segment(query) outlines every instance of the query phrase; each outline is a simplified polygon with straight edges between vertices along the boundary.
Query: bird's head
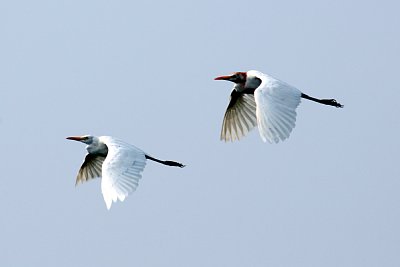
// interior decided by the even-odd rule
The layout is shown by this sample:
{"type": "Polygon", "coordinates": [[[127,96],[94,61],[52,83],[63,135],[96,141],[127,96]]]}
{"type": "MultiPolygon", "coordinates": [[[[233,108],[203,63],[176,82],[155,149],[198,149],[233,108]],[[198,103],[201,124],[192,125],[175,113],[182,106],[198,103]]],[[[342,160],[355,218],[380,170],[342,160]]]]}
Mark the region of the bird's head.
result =
{"type": "Polygon", "coordinates": [[[85,135],[81,136],[72,136],[65,138],[69,140],[79,141],[88,145],[91,145],[94,141],[94,136],[88,135],[85,135]]]}
{"type": "Polygon", "coordinates": [[[240,87],[248,89],[256,89],[262,82],[261,78],[262,74],[258,71],[250,70],[251,71],[243,72],[236,72],[231,75],[225,76],[221,76],[214,79],[215,80],[225,80],[230,81],[235,83],[240,87]]]}

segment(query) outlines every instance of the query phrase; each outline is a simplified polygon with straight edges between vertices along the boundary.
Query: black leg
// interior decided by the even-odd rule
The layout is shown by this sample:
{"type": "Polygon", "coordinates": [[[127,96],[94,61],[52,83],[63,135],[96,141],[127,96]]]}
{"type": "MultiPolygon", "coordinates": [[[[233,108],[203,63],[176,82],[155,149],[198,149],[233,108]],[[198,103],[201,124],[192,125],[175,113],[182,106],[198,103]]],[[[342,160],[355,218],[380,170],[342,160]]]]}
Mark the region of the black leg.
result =
{"type": "Polygon", "coordinates": [[[169,166],[173,166],[182,168],[186,166],[182,164],[174,161],[163,161],[152,157],[148,155],[145,155],[146,159],[148,159],[165,165],[169,166]]]}
{"type": "Polygon", "coordinates": [[[343,108],[343,106],[334,99],[319,99],[311,97],[303,93],[302,92],[301,97],[315,102],[316,102],[327,105],[333,106],[339,108],[343,108]]]}

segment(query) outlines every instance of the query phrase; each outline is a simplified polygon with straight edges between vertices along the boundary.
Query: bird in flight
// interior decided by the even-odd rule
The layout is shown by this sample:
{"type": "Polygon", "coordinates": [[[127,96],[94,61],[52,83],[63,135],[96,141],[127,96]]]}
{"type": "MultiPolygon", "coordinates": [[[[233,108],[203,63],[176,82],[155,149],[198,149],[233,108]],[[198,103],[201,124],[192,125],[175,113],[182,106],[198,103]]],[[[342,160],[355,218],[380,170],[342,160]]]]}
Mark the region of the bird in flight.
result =
{"type": "Polygon", "coordinates": [[[118,200],[122,201],[138,187],[138,183],[142,176],[142,172],[145,167],[147,159],[169,166],[173,166],[182,168],[186,165],[173,161],[163,161],[150,156],[138,148],[134,146],[116,138],[108,136],[101,136],[99,137],[88,135],[76,136],[67,137],[66,139],[78,141],[86,144],[87,154],[83,163],[78,173],[76,180],[76,185],[98,177],[102,178],[101,185],[102,194],[108,210],[111,208],[112,203],[118,200]]]}
{"type": "Polygon", "coordinates": [[[235,83],[230,96],[230,101],[224,116],[220,139],[226,141],[235,141],[246,135],[250,130],[257,126],[261,137],[264,142],[277,143],[288,138],[292,130],[295,126],[296,116],[296,109],[302,98],[310,100],[322,104],[342,108],[343,106],[334,99],[318,99],[303,93],[296,88],[286,83],[261,72],[255,70],[251,70],[246,72],[237,72],[231,75],[218,77],[214,80],[227,80],[235,83]]]}

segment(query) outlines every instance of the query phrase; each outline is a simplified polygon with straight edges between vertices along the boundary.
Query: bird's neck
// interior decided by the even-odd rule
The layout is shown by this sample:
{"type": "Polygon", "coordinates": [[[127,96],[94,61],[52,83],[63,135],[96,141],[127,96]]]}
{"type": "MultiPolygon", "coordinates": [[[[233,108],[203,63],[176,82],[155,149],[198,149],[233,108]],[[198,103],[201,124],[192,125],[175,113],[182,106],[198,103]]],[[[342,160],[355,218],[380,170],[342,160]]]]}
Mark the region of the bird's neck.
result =
{"type": "Polygon", "coordinates": [[[234,90],[236,90],[236,91],[241,93],[246,90],[245,89],[245,88],[243,83],[237,83],[236,85],[235,83],[234,90]]]}
{"type": "Polygon", "coordinates": [[[237,83],[234,88],[237,92],[245,94],[254,94],[255,89],[256,89],[261,85],[262,81],[257,77],[252,77],[247,79],[246,83],[237,83]]]}
{"type": "Polygon", "coordinates": [[[245,84],[236,84],[235,88],[233,89],[242,94],[254,94],[254,92],[256,88],[248,88],[243,85],[245,84]]]}
{"type": "Polygon", "coordinates": [[[255,90],[256,89],[261,85],[262,81],[260,78],[256,77],[248,77],[247,82],[246,80],[245,88],[247,89],[251,89],[255,90]]]}
{"type": "Polygon", "coordinates": [[[108,151],[108,150],[107,146],[103,143],[99,142],[94,142],[86,147],[88,153],[93,154],[98,154],[107,155],[108,151]]]}

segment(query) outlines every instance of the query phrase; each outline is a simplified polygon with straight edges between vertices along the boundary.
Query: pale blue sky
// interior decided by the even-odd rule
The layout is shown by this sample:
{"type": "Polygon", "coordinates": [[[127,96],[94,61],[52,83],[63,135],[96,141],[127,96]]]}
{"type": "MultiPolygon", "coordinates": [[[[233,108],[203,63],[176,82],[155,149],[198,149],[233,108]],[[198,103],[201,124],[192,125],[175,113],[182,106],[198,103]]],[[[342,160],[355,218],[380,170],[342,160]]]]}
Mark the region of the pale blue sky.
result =
{"type": "Polygon", "coordinates": [[[400,35],[399,3],[395,1],[176,1],[137,2],[129,1],[21,1],[0,2],[0,144],[2,148],[0,189],[1,217],[0,266],[7,266],[274,266],[342,266],[400,266],[400,206],[399,135],[400,93],[398,88],[400,35]],[[255,68],[281,79],[310,95],[323,98],[335,98],[346,106],[340,110],[304,100],[298,108],[297,126],[288,140],[277,145],[264,144],[255,130],[241,141],[227,144],[219,141],[220,129],[232,83],[212,81],[217,76],[255,68]],[[74,188],[76,174],[85,155],[84,145],[65,140],[65,136],[83,134],[112,135],[134,144],[154,156],[183,162],[188,165],[185,169],[169,168],[149,161],[138,190],[123,203],[117,203],[108,212],[101,195],[99,179],[74,188]]]}

